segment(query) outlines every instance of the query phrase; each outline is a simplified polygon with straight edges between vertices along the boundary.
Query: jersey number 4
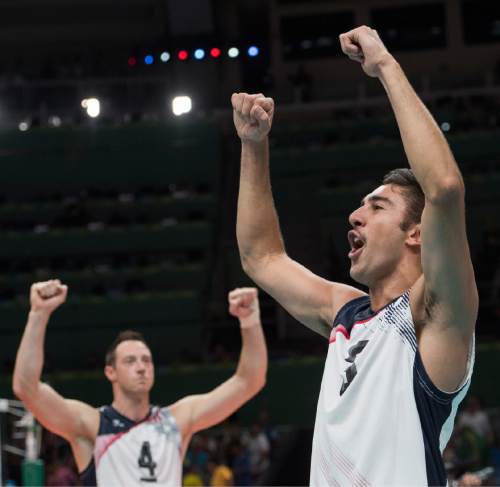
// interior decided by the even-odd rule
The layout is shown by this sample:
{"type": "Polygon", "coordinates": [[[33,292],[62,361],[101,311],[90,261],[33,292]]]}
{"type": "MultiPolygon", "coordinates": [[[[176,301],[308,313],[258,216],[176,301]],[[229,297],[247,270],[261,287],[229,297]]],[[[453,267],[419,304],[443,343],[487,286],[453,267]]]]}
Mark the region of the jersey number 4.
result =
{"type": "Polygon", "coordinates": [[[149,477],[145,477],[140,479],[141,481],[150,482],[157,482],[157,479],[155,475],[155,470],[157,466],[153,459],[151,452],[150,444],[148,441],[144,441],[141,448],[140,456],[138,460],[138,464],[140,468],[149,469],[149,477]]]}
{"type": "Polygon", "coordinates": [[[358,354],[364,349],[368,342],[368,340],[363,340],[352,346],[349,350],[348,356],[345,360],[351,364],[345,371],[345,378],[343,381],[340,392],[340,395],[342,395],[352,382],[357,374],[357,369],[355,363],[355,359],[358,354]]]}

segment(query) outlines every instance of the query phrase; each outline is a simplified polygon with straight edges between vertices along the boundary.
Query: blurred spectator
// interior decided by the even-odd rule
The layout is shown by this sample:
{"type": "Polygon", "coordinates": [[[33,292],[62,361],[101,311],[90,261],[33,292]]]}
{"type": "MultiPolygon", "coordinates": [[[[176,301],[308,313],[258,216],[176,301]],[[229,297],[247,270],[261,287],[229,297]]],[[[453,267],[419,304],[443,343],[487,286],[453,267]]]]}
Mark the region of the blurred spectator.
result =
{"type": "Polygon", "coordinates": [[[487,444],[491,444],[493,439],[492,434],[492,429],[488,415],[482,408],[479,398],[473,396],[469,396],[464,409],[458,419],[457,426],[462,428],[467,427],[473,431],[487,444]]]}
{"type": "Polygon", "coordinates": [[[250,467],[253,480],[256,484],[264,474],[268,468],[270,463],[269,456],[270,458],[270,444],[268,439],[259,424],[254,424],[251,428],[248,443],[248,447],[250,463],[250,467]]]}
{"type": "Polygon", "coordinates": [[[232,459],[231,465],[233,472],[235,485],[240,486],[247,486],[252,485],[252,478],[250,466],[250,458],[249,454],[240,441],[234,441],[230,447],[230,452],[232,459]]]}
{"type": "Polygon", "coordinates": [[[446,448],[443,453],[445,464],[452,478],[455,478],[464,472],[474,470],[480,468],[481,464],[482,442],[473,430],[467,427],[464,428],[456,427],[446,448]]]}
{"type": "Polygon", "coordinates": [[[465,473],[458,481],[458,486],[461,487],[467,487],[478,486],[482,485],[482,481],[480,477],[472,473],[465,473]]]}
{"type": "Polygon", "coordinates": [[[205,485],[197,467],[187,462],[184,463],[185,472],[183,476],[183,487],[201,487],[205,485]]]}
{"type": "Polygon", "coordinates": [[[72,455],[66,455],[65,459],[60,459],[54,464],[49,465],[47,468],[47,473],[46,486],[74,486],[79,485],[79,479],[76,471],[76,467],[72,455]]]}
{"type": "Polygon", "coordinates": [[[204,435],[199,434],[194,436],[191,442],[191,445],[186,455],[186,459],[187,463],[191,466],[198,472],[202,474],[207,471],[207,463],[209,458],[209,454],[207,446],[207,441],[204,435]]]}
{"type": "Polygon", "coordinates": [[[266,436],[269,442],[272,451],[273,447],[277,442],[279,435],[277,430],[275,426],[271,423],[270,416],[268,409],[262,409],[259,413],[258,419],[258,423],[262,429],[266,436]]]}
{"type": "Polygon", "coordinates": [[[234,476],[232,470],[228,466],[226,461],[222,454],[219,453],[214,456],[210,458],[207,464],[209,472],[211,476],[210,481],[210,487],[228,487],[234,485],[234,476]]]}

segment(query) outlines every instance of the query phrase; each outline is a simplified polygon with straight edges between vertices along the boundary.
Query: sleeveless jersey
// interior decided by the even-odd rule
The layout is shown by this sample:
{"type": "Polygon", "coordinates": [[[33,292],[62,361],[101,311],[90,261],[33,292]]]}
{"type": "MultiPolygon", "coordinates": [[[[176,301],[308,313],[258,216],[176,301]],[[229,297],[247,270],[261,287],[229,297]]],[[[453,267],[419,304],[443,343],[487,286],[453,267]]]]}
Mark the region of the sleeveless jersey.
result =
{"type": "Polygon", "coordinates": [[[90,464],[81,474],[82,483],[87,486],[116,487],[150,486],[154,485],[179,487],[182,482],[181,436],[174,418],[166,408],[152,407],[149,415],[143,421],[135,422],[123,416],[110,406],[100,407],[100,422],[98,435],[95,442],[93,458],[90,464]]]}
{"type": "Polygon", "coordinates": [[[474,339],[471,346],[466,375],[462,384],[456,392],[446,393],[436,387],[426,373],[419,352],[410,307],[408,291],[376,313],[372,312],[368,295],[348,302],[338,313],[334,320],[317,409],[312,452],[310,485],[319,487],[330,486],[399,486],[447,485],[442,453],[451,435],[457,408],[469,388],[474,358],[474,339]]]}

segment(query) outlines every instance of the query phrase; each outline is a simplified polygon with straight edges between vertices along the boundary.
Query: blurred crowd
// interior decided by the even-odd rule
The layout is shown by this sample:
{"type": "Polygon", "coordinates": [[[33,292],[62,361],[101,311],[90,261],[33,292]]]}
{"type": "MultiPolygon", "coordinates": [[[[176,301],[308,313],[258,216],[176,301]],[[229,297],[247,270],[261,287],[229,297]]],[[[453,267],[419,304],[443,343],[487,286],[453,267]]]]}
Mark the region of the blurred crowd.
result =
{"type": "Polygon", "coordinates": [[[277,429],[270,424],[268,412],[264,410],[259,414],[259,420],[248,429],[242,428],[234,416],[217,428],[196,435],[192,440],[184,462],[184,468],[183,487],[194,487],[208,485],[214,487],[231,486],[235,485],[242,486],[265,485],[270,484],[267,480],[277,442],[279,437],[277,429]]]}
{"type": "Polygon", "coordinates": [[[458,485],[500,485],[500,409],[485,410],[479,398],[471,395],[467,399],[464,407],[458,416],[452,436],[444,452],[445,465],[451,479],[465,479],[458,485]],[[487,474],[484,479],[474,479],[473,472],[480,472],[487,467],[493,468],[491,474],[487,474]]]}

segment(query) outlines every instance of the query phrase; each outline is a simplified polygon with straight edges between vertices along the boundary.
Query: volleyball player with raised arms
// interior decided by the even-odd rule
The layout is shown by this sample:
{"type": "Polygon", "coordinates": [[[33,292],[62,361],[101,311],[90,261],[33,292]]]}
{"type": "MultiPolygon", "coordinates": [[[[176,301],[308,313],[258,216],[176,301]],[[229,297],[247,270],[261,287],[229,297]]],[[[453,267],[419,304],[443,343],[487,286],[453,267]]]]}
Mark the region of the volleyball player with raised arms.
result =
{"type": "Polygon", "coordinates": [[[98,409],[80,401],[65,399],[51,387],[40,380],[43,365],[45,332],[51,315],[66,299],[67,287],[56,280],[32,285],[31,291],[31,310],[17,356],[13,381],[14,392],[41,423],[47,429],[67,439],[71,446],[84,485],[111,486],[134,486],[147,485],[180,486],[182,482],[182,461],[192,435],[196,432],[221,422],[251,398],[264,386],[267,369],[267,351],[261,325],[257,289],[243,288],[229,292],[229,313],[239,319],[242,339],[240,358],[235,374],[212,391],[205,394],[188,396],[167,407],[151,406],[149,396],[154,380],[154,368],[151,352],[142,335],[131,331],[122,332],[108,350],[106,357],[105,375],[112,385],[113,404],[98,409]]]}
{"type": "Polygon", "coordinates": [[[478,307],[478,297],[465,229],[464,182],[445,138],[429,112],[413,90],[401,67],[384,45],[375,30],[364,26],[340,35],[342,51],[352,60],[360,63],[364,72],[382,83],[394,112],[411,169],[396,169],[385,176],[381,185],[363,198],[360,206],[349,215],[350,276],[367,288],[367,292],[344,284],[326,281],[287,256],[273,202],[270,180],[268,135],[273,121],[274,101],[261,95],[233,94],[232,103],[235,126],[242,143],[241,169],[237,224],[237,236],[242,264],[249,276],[302,323],[329,339],[329,347],[317,409],[311,461],[311,486],[359,486],[446,485],[442,452],[450,437],[457,408],[470,384],[474,353],[474,330],[478,307]]]}

